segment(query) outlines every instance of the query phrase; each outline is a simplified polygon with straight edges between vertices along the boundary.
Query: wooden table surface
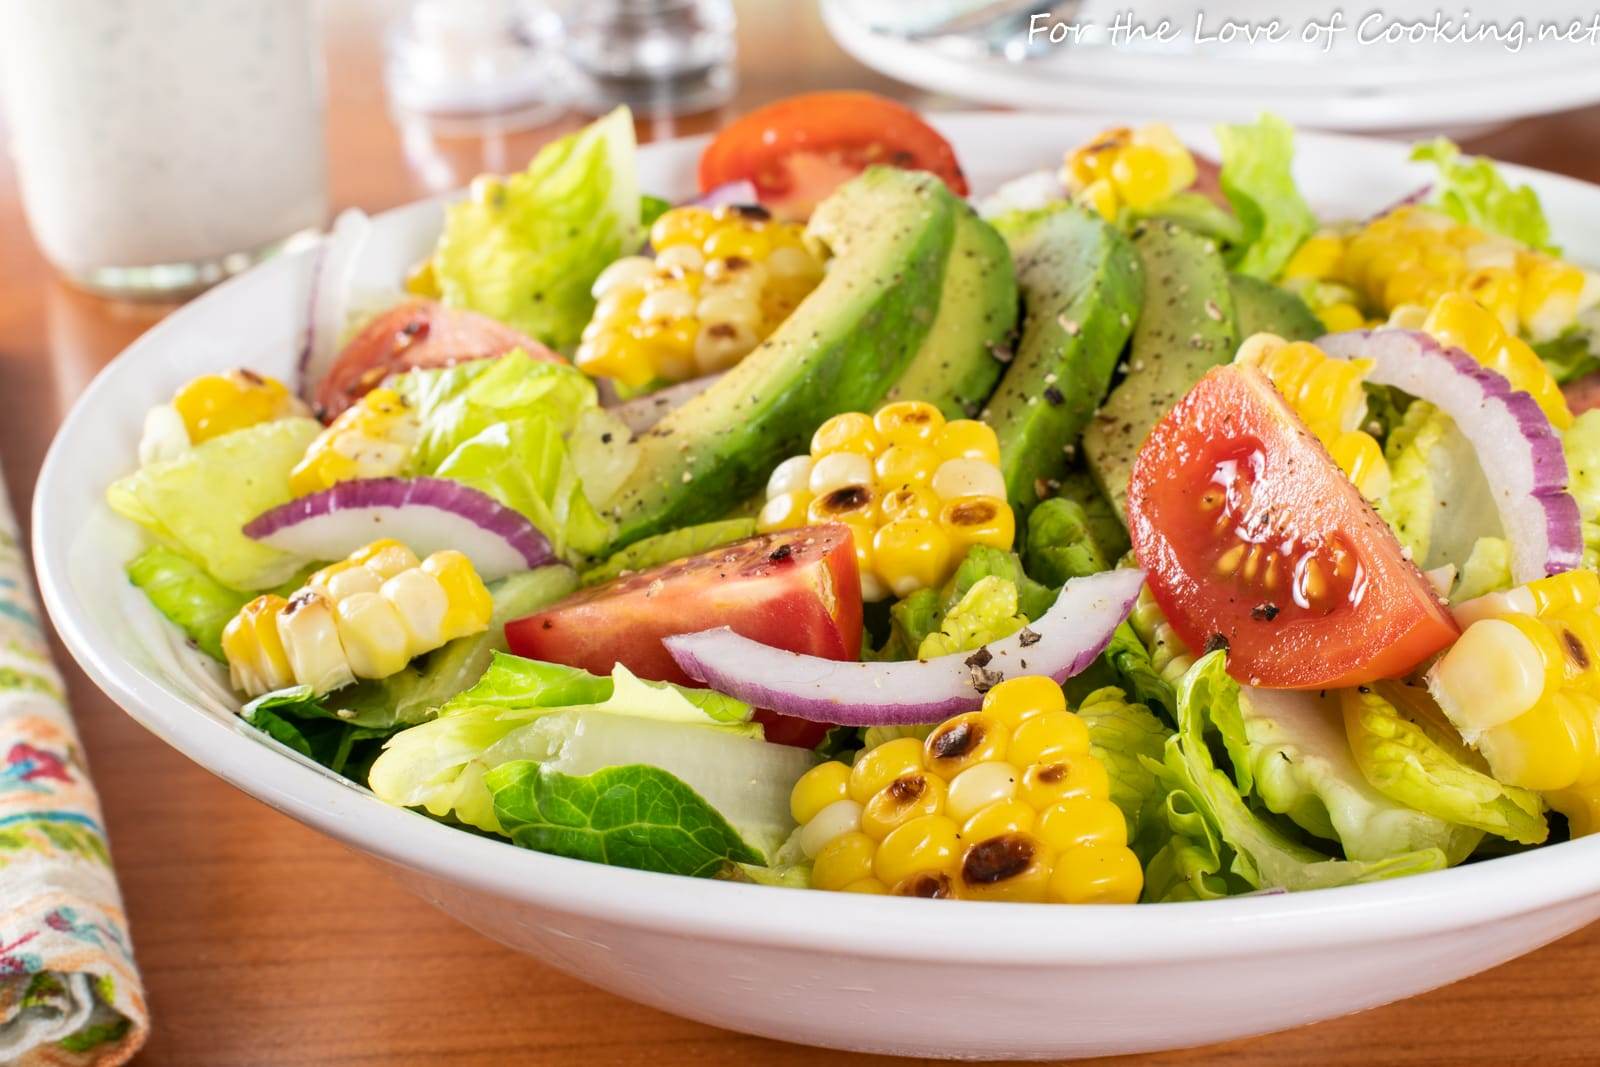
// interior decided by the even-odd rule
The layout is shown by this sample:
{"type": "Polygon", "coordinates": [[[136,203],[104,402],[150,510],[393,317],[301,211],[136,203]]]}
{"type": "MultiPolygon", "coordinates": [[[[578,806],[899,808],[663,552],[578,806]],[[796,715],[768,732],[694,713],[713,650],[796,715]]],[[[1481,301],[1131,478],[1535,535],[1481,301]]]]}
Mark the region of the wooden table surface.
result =
{"type": "MultiPolygon", "coordinates": [[[[143,1062],[169,1064],[649,1063],[653,1064],[866,1063],[867,1057],[834,1056],[712,1029],[625,1002],[493,944],[416,899],[363,859],[232,789],[143,731],[61,657],[104,807],[155,1023],[143,1062]]],[[[1426,1063],[1595,1062],[1600,1033],[1600,925],[1484,975],[1397,1005],[1289,1033],[1205,1049],[1124,1061],[1154,1064],[1426,1063]]],[[[99,367],[169,309],[107,303],[72,291],[55,280],[27,238],[13,176],[0,160],[0,453],[14,504],[24,519],[38,466],[59,419],[99,367]]],[[[519,167],[550,130],[499,141],[405,146],[387,117],[377,66],[378,8],[366,1],[342,0],[329,30],[331,180],[335,205],[383,209],[462,182],[481,169],[519,167]]],[[[929,104],[851,62],[823,34],[811,4],[790,0],[741,3],[742,107],[808,88],[869,87],[929,104]]],[[[1600,182],[1600,108],[1521,123],[1471,143],[1479,151],[1600,182]]],[[[704,130],[717,120],[709,116],[641,131],[653,137],[704,130]]]]}

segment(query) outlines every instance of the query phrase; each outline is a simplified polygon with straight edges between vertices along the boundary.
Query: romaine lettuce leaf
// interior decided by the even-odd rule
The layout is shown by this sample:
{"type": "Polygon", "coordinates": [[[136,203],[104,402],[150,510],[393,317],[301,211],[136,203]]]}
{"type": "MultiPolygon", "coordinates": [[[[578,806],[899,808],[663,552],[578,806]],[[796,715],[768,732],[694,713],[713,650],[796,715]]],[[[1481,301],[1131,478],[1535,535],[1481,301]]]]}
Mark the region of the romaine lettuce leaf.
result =
{"type": "Polygon", "coordinates": [[[1382,683],[1376,687],[1346,690],[1339,694],[1346,733],[1353,755],[1370,785],[1392,799],[1443,820],[1495,834],[1522,844],[1543,844],[1549,832],[1543,813],[1544,804],[1535,792],[1504,785],[1488,774],[1483,759],[1466,746],[1423,689],[1397,683],[1382,683]]]}
{"type": "Polygon", "coordinates": [[[1421,567],[1427,570],[1448,563],[1463,566],[1478,539],[1501,534],[1498,509],[1474,448],[1446,414],[1430,404],[1420,401],[1410,404],[1400,424],[1390,433],[1385,450],[1391,473],[1391,489],[1377,505],[1378,511],[1421,567]]]}
{"type": "MultiPolygon", "coordinates": [[[[1153,701],[1166,709],[1172,721],[1176,722],[1177,707],[1175,688],[1195,661],[1195,657],[1167,621],[1147,586],[1142,589],[1126,623],[1147,652],[1149,666],[1165,687],[1157,687],[1147,678],[1137,685],[1134,680],[1140,665],[1135,658],[1120,664],[1113,662],[1139,698],[1148,703],[1153,701]]],[[[1133,650],[1120,645],[1130,657],[1133,650]]]]}
{"type": "Polygon", "coordinates": [[[1317,219],[1300,194],[1292,174],[1294,150],[1292,126],[1275,115],[1263,114],[1254,125],[1219,125],[1215,130],[1221,151],[1219,183],[1240,223],[1241,237],[1228,251],[1229,266],[1237,272],[1268,280],[1276,278],[1300,244],[1317,228],[1317,219]]]}
{"type": "Polygon", "coordinates": [[[155,545],[126,564],[126,572],[131,582],[142,590],[161,614],[178,626],[200,650],[218,661],[225,659],[221,646],[221,635],[228,623],[251,598],[251,594],[231,589],[218,582],[193,560],[163,545],[155,545]]]}
{"type": "Polygon", "coordinates": [[[1147,766],[1145,761],[1160,762],[1165,742],[1172,732],[1141,704],[1128,702],[1122,690],[1109,686],[1088,694],[1079,704],[1076,712],[1088,727],[1091,752],[1106,768],[1110,781],[1110,798],[1122,811],[1128,823],[1128,841],[1142,861],[1148,861],[1166,839],[1161,811],[1167,795],[1158,775],[1147,766]]]}
{"type": "Polygon", "coordinates": [[[1425,849],[1439,849],[1452,865],[1468,857],[1481,839],[1482,831],[1426,813],[1373,787],[1358,766],[1342,723],[1337,694],[1240,687],[1238,706],[1241,711],[1256,796],[1268,810],[1285,816],[1313,836],[1340,844],[1347,859],[1373,862],[1425,849]]]}
{"type": "MultiPolygon", "coordinates": [[[[1054,602],[1056,590],[1030,579],[1016,554],[983,545],[974,545],[948,581],[940,590],[921,589],[893,604],[889,610],[891,633],[883,648],[869,657],[881,660],[902,660],[923,657],[922,646],[931,636],[940,634],[946,617],[976,585],[988,578],[995,578],[1010,584],[1016,599],[1011,615],[1022,617],[1013,633],[1029,620],[1041,617],[1054,602]]],[[[973,626],[974,616],[968,613],[961,640],[967,640],[983,630],[983,625],[973,626]]],[[[995,623],[1002,617],[995,614],[990,621],[995,623]]],[[[970,610],[981,610],[975,601],[970,610]]],[[[946,642],[942,640],[935,643],[944,648],[946,642]]],[[[992,591],[999,587],[992,585],[986,587],[992,591]]]]}
{"type": "MultiPolygon", "coordinates": [[[[1181,840],[1158,855],[1163,893],[1227,891],[1241,882],[1253,888],[1307,889],[1369,881],[1442,868],[1449,862],[1443,850],[1431,846],[1371,860],[1338,859],[1298,840],[1288,828],[1278,825],[1271,814],[1257,813],[1248,800],[1262,766],[1251,767],[1248,753],[1236,755],[1247,742],[1239,684],[1227,675],[1223,651],[1204,655],[1185,675],[1178,689],[1179,731],[1166,742],[1163,762],[1141,761],[1161,776],[1169,794],[1184,793],[1185,800],[1169,795],[1166,808],[1185,824],[1181,840]],[[1216,764],[1206,735],[1217,730],[1235,767],[1232,777],[1216,764]],[[1190,813],[1202,816],[1216,839],[1195,832],[1190,813]],[[1206,847],[1195,853],[1196,843],[1219,846],[1213,863],[1206,847]],[[1186,862],[1178,865],[1171,848],[1185,852],[1186,862]]],[[[1284,784],[1274,780],[1272,789],[1284,784]]]]}
{"type": "Polygon", "coordinates": [[[1129,623],[1125,621],[1116,628],[1102,657],[1120,683],[1142,705],[1159,708],[1170,722],[1176,722],[1176,699],[1172,682],[1156,669],[1150,653],[1129,623]]]}
{"type": "Polygon", "coordinates": [[[1526,185],[1513,188],[1490,160],[1482,157],[1465,157],[1453,142],[1443,137],[1414,145],[1411,160],[1434,163],[1438,171],[1431,204],[1459,221],[1514,239],[1534,248],[1553,253],[1557,251],[1550,241],[1550,228],[1536,193],[1526,185]]]}
{"type": "Polygon", "coordinates": [[[1461,566],[1450,595],[1451,603],[1458,603],[1495,591],[1509,589],[1513,583],[1509,543],[1503,537],[1480,537],[1475,542],[1461,566]]]}
{"type": "Polygon", "coordinates": [[[256,516],[293,498],[288,476],[322,426],[311,418],[291,417],[252,426],[204,441],[171,459],[151,463],[112,484],[105,493],[110,509],[142,526],[158,540],[194,561],[223,586],[247,592],[273,587],[293,576],[305,561],[247,538],[240,528],[256,516]]]}
{"type": "MultiPolygon", "coordinates": [[[[719,693],[639,680],[619,664],[611,678],[600,678],[578,669],[497,653],[480,681],[442,706],[436,718],[394,734],[373,767],[369,785],[380,798],[400,806],[421,807],[440,818],[450,814],[469,825],[495,832],[498,826],[483,775],[501,763],[522,759],[548,760],[561,754],[564,743],[546,728],[534,729],[547,715],[580,711],[590,714],[590,729],[604,729],[612,718],[628,720],[627,735],[656,737],[642,725],[648,722],[703,732],[688,735],[709,752],[716,746],[706,735],[713,733],[754,744],[761,734],[748,705],[719,693]]],[[[648,750],[639,750],[626,762],[657,761],[648,750]]]]}
{"type": "Polygon", "coordinates": [[[979,580],[943,615],[939,629],[922,640],[917,651],[917,659],[930,659],[962,651],[971,651],[1015,633],[1028,623],[1028,619],[1019,613],[1017,588],[1010,580],[989,574],[979,580]]]}
{"type": "Polygon", "coordinates": [[[1111,564],[1090,530],[1089,519],[1084,506],[1076,501],[1058,497],[1041,502],[1028,516],[1025,546],[1026,569],[1028,574],[1046,585],[1060,586],[1070,579],[1097,573],[1110,569],[1111,564]]]}
{"type": "Polygon", "coordinates": [[[593,552],[607,541],[610,529],[586,495],[565,438],[583,410],[596,406],[593,382],[572,367],[534,359],[518,349],[496,359],[472,361],[448,368],[413,371],[396,377],[392,384],[417,414],[422,430],[411,463],[414,472],[452,479],[482,491],[524,515],[548,537],[559,554],[593,552]]]}
{"type": "Polygon", "coordinates": [[[640,248],[643,238],[633,123],[627,108],[619,108],[585,128],[543,147],[526,170],[499,181],[481,182],[476,195],[451,206],[432,263],[444,302],[488,314],[555,348],[568,351],[576,345],[595,305],[589,290],[595,278],[611,262],[640,248]]]}
{"type": "Polygon", "coordinates": [[[582,777],[560,773],[535,761],[523,760],[500,765],[486,776],[499,826],[520,846],[542,852],[616,866],[697,877],[718,877],[731,863],[762,864],[765,857],[746,843],[724,817],[684,782],[658,767],[637,764],[604,768],[582,777]]]}
{"type": "MultiPolygon", "coordinates": [[[[1232,850],[1222,842],[1213,819],[1200,809],[1191,793],[1181,788],[1168,791],[1157,813],[1166,823],[1167,839],[1146,864],[1142,902],[1170,902],[1216,899],[1251,891],[1256,886],[1231,867],[1232,850]]],[[[1159,781],[1165,790],[1174,780],[1159,760],[1141,756],[1141,765],[1159,781]]]]}

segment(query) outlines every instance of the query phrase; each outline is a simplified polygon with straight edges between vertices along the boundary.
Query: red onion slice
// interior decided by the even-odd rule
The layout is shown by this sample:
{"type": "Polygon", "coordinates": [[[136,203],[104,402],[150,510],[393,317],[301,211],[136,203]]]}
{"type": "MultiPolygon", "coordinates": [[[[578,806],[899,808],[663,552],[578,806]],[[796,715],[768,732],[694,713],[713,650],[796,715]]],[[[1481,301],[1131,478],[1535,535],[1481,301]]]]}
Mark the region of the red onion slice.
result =
{"type": "Polygon", "coordinates": [[[1415,330],[1382,329],[1324,336],[1317,344],[1329,355],[1343,359],[1368,358],[1375,362],[1369,381],[1398,388],[1443,410],[1472,444],[1497,505],[1502,528],[1510,547],[1513,578],[1518,585],[1579,566],[1583,547],[1578,506],[1568,491],[1568,471],[1560,436],[1530,395],[1513,389],[1504,377],[1480,364],[1468,354],[1415,330]]]}
{"type": "Polygon", "coordinates": [[[1047,675],[1060,682],[1084,670],[1098,657],[1131,609],[1144,580],[1144,571],[1129,567],[1067,581],[1050,610],[1024,630],[974,652],[961,652],[929,660],[885,663],[842,662],[789,652],[742,637],[726,627],[665,638],[664,644],[678,665],[695,681],[761,708],[812,721],[851,726],[928,724],[979,707],[983,692],[1006,677],[1025,674],[1047,675]]]}
{"type": "Polygon", "coordinates": [[[252,539],[310,560],[337,560],[378,538],[392,538],[405,544],[422,557],[441,549],[457,549],[467,556],[485,582],[544,565],[555,559],[549,540],[526,517],[479,490],[448,479],[423,477],[362,479],[343,482],[269,510],[246,524],[242,531],[252,539]]]}

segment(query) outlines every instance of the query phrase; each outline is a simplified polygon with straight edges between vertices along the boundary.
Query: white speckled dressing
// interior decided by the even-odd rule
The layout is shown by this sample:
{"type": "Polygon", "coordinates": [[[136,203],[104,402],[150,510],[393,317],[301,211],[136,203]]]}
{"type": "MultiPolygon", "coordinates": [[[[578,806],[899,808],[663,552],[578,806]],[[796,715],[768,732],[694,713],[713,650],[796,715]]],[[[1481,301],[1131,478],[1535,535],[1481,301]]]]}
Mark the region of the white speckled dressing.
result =
{"type": "Polygon", "coordinates": [[[67,274],[100,288],[179,287],[212,281],[266,246],[324,221],[327,205],[320,54],[312,0],[0,0],[0,65],[11,143],[31,230],[49,259],[67,274]],[[161,267],[150,272],[105,269],[161,267]]]}

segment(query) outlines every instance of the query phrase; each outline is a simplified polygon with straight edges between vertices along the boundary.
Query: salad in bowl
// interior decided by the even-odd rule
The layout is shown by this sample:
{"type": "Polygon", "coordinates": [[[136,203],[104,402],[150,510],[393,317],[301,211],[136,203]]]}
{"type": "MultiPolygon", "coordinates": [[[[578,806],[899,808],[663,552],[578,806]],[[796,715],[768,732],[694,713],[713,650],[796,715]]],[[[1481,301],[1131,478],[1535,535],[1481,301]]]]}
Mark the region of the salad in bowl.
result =
{"type": "Polygon", "coordinates": [[[348,214],[318,252],[302,356],[287,379],[250,367],[192,378],[149,411],[105,502],[142,537],[126,577],[208,662],[204,670],[273,760],[296,754],[421,817],[516,848],[651,872],[850,893],[1069,905],[1189,901],[1367,883],[1487,861],[1593,832],[1600,817],[1600,277],[1563,257],[1535,193],[1442,140],[1414,150],[1436,173],[1426,188],[1355,218],[1318,218],[1295,185],[1293,132],[1277,118],[1217,129],[1214,159],[1157,123],[1060,144],[1061,162],[972,200],[955,149],[916,113],[863,93],[786,100],[732,123],[700,155],[698,198],[674,204],[641,187],[631,118],[622,110],[546,147],[520,174],[482,178],[445,209],[436,244],[383,293],[350,282],[371,222],[348,214]]]}

